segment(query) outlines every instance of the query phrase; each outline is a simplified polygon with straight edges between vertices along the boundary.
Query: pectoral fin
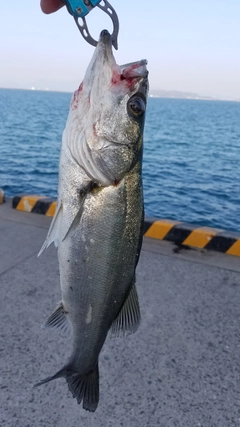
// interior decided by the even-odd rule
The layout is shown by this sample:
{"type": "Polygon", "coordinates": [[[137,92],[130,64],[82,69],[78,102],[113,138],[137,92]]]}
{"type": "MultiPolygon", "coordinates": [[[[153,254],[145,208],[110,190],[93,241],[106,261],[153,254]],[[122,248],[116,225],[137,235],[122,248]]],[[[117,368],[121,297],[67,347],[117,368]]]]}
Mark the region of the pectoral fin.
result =
{"type": "Polygon", "coordinates": [[[140,323],[141,318],[140,314],[140,310],[137,292],[136,288],[135,281],[129,293],[127,298],[115,320],[113,322],[111,328],[111,337],[117,337],[124,336],[128,334],[136,332],[140,323]]]}
{"type": "Polygon", "coordinates": [[[80,207],[68,230],[62,240],[62,242],[75,233],[76,229],[80,222],[83,211],[84,203],[86,196],[81,200],[81,202],[80,207]]]}
{"type": "Polygon", "coordinates": [[[62,240],[62,242],[75,233],[76,229],[80,222],[82,215],[84,207],[84,203],[87,196],[95,186],[95,184],[91,181],[85,187],[80,189],[79,191],[80,197],[80,206],[78,211],[70,226],[62,240]]]}
{"type": "Polygon", "coordinates": [[[48,247],[53,241],[56,247],[58,244],[62,219],[62,204],[63,203],[59,202],[54,216],[52,221],[48,232],[47,237],[43,245],[38,254],[39,257],[44,250],[44,249],[48,247]]]}

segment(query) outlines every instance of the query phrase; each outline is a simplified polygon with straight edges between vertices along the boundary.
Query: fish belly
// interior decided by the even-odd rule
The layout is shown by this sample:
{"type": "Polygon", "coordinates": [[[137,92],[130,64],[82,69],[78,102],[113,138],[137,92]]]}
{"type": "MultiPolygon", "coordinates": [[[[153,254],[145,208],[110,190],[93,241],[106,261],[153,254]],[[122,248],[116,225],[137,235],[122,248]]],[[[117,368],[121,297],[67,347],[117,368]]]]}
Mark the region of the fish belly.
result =
{"type": "Polygon", "coordinates": [[[112,323],[118,314],[129,292],[134,280],[136,264],[139,254],[140,247],[143,206],[142,187],[140,174],[135,170],[128,174],[118,185],[95,189],[86,198],[81,219],[74,233],[60,244],[58,250],[63,305],[71,321],[74,339],[74,363],[84,371],[91,369],[97,361],[98,356],[112,323]]]}

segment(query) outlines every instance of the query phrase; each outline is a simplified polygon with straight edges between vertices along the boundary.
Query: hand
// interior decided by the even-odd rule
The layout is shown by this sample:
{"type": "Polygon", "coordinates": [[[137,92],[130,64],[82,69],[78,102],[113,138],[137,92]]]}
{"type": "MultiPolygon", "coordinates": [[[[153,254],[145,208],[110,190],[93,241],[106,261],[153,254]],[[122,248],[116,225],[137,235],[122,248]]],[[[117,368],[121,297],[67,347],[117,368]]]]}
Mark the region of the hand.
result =
{"type": "Polygon", "coordinates": [[[63,4],[62,0],[41,0],[40,3],[41,8],[44,13],[49,14],[55,12],[60,9],[60,8],[64,6],[64,2],[63,4]]]}

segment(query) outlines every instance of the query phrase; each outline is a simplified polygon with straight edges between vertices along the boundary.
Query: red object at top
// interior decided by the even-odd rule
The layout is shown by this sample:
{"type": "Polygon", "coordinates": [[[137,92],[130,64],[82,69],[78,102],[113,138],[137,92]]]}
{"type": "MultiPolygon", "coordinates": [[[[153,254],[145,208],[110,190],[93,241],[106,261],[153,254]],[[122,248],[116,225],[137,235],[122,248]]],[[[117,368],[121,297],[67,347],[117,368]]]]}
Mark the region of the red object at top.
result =
{"type": "Polygon", "coordinates": [[[60,8],[64,6],[64,2],[63,4],[62,0],[41,0],[40,3],[41,8],[44,13],[49,14],[55,12],[60,9],[60,8]]]}

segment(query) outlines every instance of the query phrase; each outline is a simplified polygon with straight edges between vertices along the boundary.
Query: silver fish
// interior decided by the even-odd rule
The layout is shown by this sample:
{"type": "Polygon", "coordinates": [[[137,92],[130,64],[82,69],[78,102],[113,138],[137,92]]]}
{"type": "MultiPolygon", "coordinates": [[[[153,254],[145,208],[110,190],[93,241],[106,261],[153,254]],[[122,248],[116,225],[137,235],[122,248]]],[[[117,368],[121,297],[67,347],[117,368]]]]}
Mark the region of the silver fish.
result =
{"type": "Polygon", "coordinates": [[[68,361],[60,371],[37,384],[39,385],[60,377],[64,377],[72,394],[85,409],[94,412],[97,407],[99,399],[99,382],[98,357],[110,329],[113,335],[117,336],[135,332],[140,322],[140,311],[135,282],[135,271],[141,249],[143,220],[142,167],[142,142],[148,83],[147,61],[143,60],[122,66],[117,65],[112,52],[111,37],[107,31],[103,30],[82,84],[73,96],[68,119],[63,135],[59,174],[59,184],[57,209],[41,252],[53,242],[58,246],[58,253],[62,299],[55,311],[47,320],[45,326],[72,330],[73,338],[73,351],[68,361]]]}

